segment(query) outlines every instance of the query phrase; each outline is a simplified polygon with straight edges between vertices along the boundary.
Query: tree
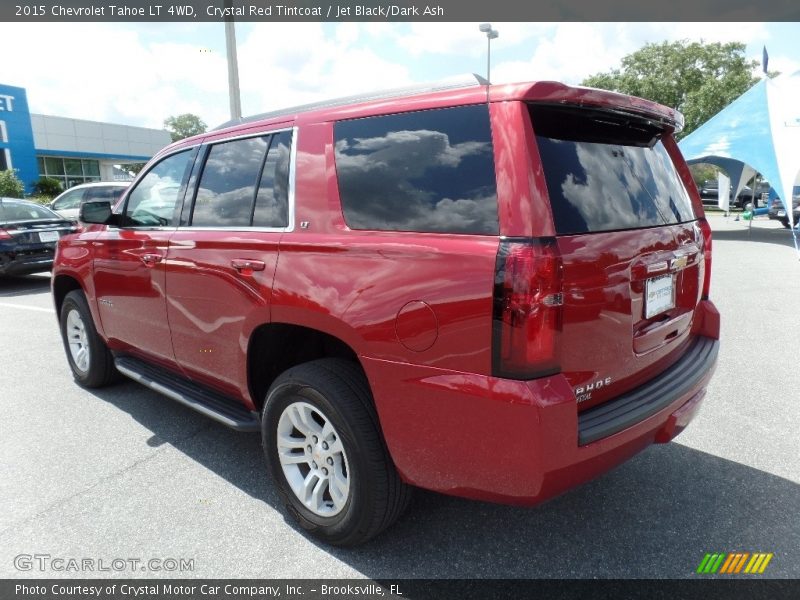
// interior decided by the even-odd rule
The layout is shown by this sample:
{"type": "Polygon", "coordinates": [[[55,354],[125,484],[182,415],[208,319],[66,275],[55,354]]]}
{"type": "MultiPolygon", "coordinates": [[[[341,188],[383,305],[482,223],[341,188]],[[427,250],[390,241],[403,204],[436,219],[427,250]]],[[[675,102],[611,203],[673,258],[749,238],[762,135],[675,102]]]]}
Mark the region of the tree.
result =
{"type": "Polygon", "coordinates": [[[206,132],[208,126],[198,116],[190,113],[186,113],[178,116],[171,116],[164,120],[164,125],[171,135],[173,142],[189,137],[206,132]]]}
{"type": "Polygon", "coordinates": [[[649,44],[622,59],[621,68],[591,76],[583,81],[582,85],[616,91],[649,99],[679,110],[685,116],[685,127],[679,137],[686,136],[759,81],[753,74],[759,61],[745,59],[745,44],[736,42],[720,44],[684,41],[649,44]]]}
{"type": "MultiPolygon", "coordinates": [[[[138,175],[138,174],[144,167],[147,163],[128,163],[124,164],[119,164],[119,169],[133,176],[138,175]]],[[[175,138],[172,139],[175,141],[175,138]]]]}
{"type": "Polygon", "coordinates": [[[36,195],[45,198],[54,198],[62,192],[61,184],[58,179],[46,177],[40,177],[33,185],[33,190],[36,195]]]}
{"type": "Polygon", "coordinates": [[[15,174],[14,170],[9,169],[7,170],[0,171],[0,197],[22,198],[24,195],[24,184],[15,174]]]}

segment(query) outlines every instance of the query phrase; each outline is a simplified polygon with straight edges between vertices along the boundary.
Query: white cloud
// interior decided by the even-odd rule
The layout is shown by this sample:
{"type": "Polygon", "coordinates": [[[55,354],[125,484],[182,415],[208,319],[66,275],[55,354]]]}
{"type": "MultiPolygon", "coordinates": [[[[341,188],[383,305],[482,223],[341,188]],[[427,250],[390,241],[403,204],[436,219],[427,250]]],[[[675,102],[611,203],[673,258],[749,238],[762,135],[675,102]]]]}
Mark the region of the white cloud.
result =
{"type": "MultiPolygon", "coordinates": [[[[192,111],[212,127],[228,119],[227,73],[221,24],[131,24],[109,23],[36,24],[0,23],[0,38],[6,48],[14,48],[14,56],[3,62],[2,83],[26,87],[32,112],[161,128],[165,117],[192,111]]],[[[287,106],[384,88],[392,88],[468,70],[482,70],[487,44],[476,23],[322,23],[237,24],[240,83],[244,114],[253,114],[287,106]]],[[[769,48],[769,26],[755,23],[508,23],[492,23],[501,36],[492,42],[492,77],[495,82],[553,79],[575,84],[587,76],[619,66],[620,59],[646,43],[681,39],[749,42],[751,54],[765,42],[769,48]]],[[[770,67],[786,73],[800,69],[800,57],[771,50],[770,67]]]]}
{"type": "Polygon", "coordinates": [[[117,25],[77,23],[66,26],[62,24],[4,24],[0,25],[0,34],[6,47],[16,49],[14,59],[4,61],[2,82],[27,88],[30,111],[76,118],[117,122],[160,128],[167,116],[193,111],[200,112],[204,93],[226,93],[225,58],[209,53],[202,53],[199,45],[190,44],[146,42],[140,32],[131,28],[117,25]]]}
{"type": "Polygon", "coordinates": [[[327,35],[321,24],[282,23],[279,27],[268,25],[255,25],[240,45],[240,79],[244,114],[259,113],[274,109],[372,90],[408,85],[412,80],[408,67],[382,58],[362,41],[362,27],[348,27],[343,34],[338,27],[334,35],[327,35]]]}

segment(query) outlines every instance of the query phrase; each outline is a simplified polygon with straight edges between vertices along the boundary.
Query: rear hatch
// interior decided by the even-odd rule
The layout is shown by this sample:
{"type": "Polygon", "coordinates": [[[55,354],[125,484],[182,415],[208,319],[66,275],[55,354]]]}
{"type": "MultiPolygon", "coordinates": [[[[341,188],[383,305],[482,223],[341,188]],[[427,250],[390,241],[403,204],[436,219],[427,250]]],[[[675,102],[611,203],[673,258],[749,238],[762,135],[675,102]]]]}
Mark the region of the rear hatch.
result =
{"type": "Polygon", "coordinates": [[[675,362],[690,342],[693,313],[704,291],[704,237],[690,197],[663,142],[671,134],[668,126],[653,118],[616,110],[562,105],[530,104],[529,108],[549,194],[556,233],[555,244],[561,261],[562,305],[559,368],[574,389],[580,412],[640,385],[675,362]]]}

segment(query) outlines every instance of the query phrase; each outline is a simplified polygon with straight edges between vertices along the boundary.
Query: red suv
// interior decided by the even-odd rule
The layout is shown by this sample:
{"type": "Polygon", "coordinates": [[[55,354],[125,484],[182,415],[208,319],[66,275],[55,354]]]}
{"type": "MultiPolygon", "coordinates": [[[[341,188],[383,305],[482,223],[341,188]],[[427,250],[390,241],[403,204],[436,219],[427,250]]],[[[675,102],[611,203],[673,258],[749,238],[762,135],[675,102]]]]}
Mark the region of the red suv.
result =
{"type": "Polygon", "coordinates": [[[154,157],[116,206],[94,201],[83,204],[81,220],[91,226],[59,242],[52,287],[68,361],[79,385],[105,386],[120,373],[235,429],[261,432],[267,465],[294,518],[330,544],[352,545],[369,539],[394,522],[406,506],[412,486],[478,499],[530,506],[603,473],[654,442],[667,442],[687,425],[701,402],[718,357],[719,314],[709,299],[711,236],[697,191],[673,137],[683,118],[675,111],[642,99],[550,82],[489,86],[479,83],[353,98],[262,115],[171,145],[154,157]]]}

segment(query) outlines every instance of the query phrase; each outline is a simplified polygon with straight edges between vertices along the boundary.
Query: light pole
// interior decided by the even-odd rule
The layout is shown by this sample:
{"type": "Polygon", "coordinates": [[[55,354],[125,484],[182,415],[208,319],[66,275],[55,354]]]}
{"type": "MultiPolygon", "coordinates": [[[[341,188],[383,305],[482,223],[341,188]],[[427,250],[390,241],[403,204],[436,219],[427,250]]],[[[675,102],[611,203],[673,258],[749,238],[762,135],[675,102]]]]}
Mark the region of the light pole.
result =
{"type": "Polygon", "coordinates": [[[487,82],[491,82],[490,76],[491,60],[491,40],[496,39],[499,35],[498,31],[493,29],[490,23],[484,23],[479,25],[479,31],[486,34],[487,40],[487,82]]]}
{"type": "MultiPolygon", "coordinates": [[[[227,58],[229,94],[231,119],[238,120],[242,117],[239,85],[238,64],[235,33],[234,22],[232,16],[225,16],[225,23],[226,50],[227,58]]],[[[232,0],[226,0],[224,4],[226,8],[232,8],[232,0]]]]}

